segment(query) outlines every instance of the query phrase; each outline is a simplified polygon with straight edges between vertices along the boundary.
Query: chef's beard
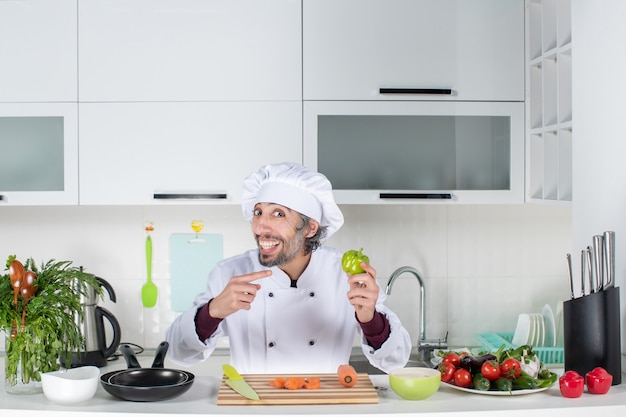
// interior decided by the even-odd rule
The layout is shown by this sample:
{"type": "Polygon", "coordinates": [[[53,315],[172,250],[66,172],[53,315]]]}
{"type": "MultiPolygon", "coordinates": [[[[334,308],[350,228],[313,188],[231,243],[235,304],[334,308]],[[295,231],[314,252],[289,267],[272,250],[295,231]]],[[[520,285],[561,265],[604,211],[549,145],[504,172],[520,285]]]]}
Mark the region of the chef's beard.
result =
{"type": "MultiPolygon", "coordinates": [[[[272,237],[272,239],[278,240],[282,243],[280,252],[274,256],[263,255],[259,250],[259,260],[260,264],[266,267],[272,267],[286,264],[293,260],[303,249],[305,241],[305,231],[302,229],[297,229],[295,237],[289,241],[285,241],[283,238],[272,237]]],[[[258,246],[258,235],[256,238],[258,246]]]]}

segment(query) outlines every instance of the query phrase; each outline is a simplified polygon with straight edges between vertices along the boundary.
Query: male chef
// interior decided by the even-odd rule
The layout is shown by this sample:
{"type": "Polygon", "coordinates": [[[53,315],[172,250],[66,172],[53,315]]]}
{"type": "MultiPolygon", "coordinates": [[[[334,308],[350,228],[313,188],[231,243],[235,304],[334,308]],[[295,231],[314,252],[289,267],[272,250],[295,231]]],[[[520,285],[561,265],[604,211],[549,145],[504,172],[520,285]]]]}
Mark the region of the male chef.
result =
{"type": "Polygon", "coordinates": [[[170,345],[168,356],[174,362],[186,366],[206,360],[215,349],[218,338],[228,336],[230,348],[230,362],[240,373],[335,373],[339,364],[348,363],[356,333],[359,332],[362,350],[371,363],[385,372],[405,366],[409,357],[411,344],[409,336],[396,315],[383,304],[385,296],[376,282],[376,270],[366,263],[360,264],[366,272],[350,276],[341,270],[342,251],[320,245],[343,225],[343,216],[333,197],[331,182],[323,175],[295,163],[267,164],[247,177],[243,183],[242,206],[244,216],[250,223],[257,248],[219,262],[209,274],[206,291],[197,296],[191,308],[176,318],[166,331],[166,339],[170,345]]]}

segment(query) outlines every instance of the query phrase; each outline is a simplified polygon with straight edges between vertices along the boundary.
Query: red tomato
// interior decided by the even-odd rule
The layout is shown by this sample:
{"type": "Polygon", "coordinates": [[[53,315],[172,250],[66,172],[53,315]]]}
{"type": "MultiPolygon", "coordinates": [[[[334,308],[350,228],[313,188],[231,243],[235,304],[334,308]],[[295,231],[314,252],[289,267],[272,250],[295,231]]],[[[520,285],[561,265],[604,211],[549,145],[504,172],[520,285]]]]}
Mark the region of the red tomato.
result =
{"type": "Polygon", "coordinates": [[[518,360],[512,358],[508,358],[504,360],[500,366],[500,372],[501,376],[506,378],[513,379],[517,378],[521,373],[521,366],[518,360]]]}
{"type": "Polygon", "coordinates": [[[493,381],[500,377],[500,366],[496,360],[486,360],[481,367],[481,373],[483,377],[490,381],[493,381]]]}
{"type": "Polygon", "coordinates": [[[583,394],[585,379],[575,371],[566,371],[559,379],[559,383],[560,391],[563,397],[570,398],[578,398],[583,394]]]}
{"type": "Polygon", "coordinates": [[[442,360],[443,363],[451,363],[457,369],[460,365],[460,357],[457,353],[451,352],[444,356],[442,360]]]}
{"type": "Polygon", "coordinates": [[[594,394],[605,394],[609,391],[612,384],[613,378],[611,374],[607,372],[604,368],[600,367],[595,367],[592,371],[586,372],[585,379],[589,393],[594,394]]]}
{"type": "Polygon", "coordinates": [[[446,383],[451,382],[454,378],[454,374],[456,370],[456,369],[451,363],[447,362],[441,362],[443,363],[439,364],[438,368],[441,373],[441,381],[446,383]]]}
{"type": "Polygon", "coordinates": [[[454,381],[457,386],[462,387],[470,387],[472,384],[472,376],[471,374],[468,370],[461,368],[455,371],[454,376],[454,381]]]}

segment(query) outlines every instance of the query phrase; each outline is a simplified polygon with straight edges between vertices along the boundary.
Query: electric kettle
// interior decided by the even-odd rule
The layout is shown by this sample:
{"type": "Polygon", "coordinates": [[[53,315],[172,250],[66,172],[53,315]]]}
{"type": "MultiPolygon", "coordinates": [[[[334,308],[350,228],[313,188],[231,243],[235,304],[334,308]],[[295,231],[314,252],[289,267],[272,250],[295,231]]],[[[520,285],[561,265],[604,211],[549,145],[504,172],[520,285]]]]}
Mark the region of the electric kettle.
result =
{"type": "MultiPolygon", "coordinates": [[[[83,310],[83,317],[77,319],[80,328],[85,341],[85,351],[79,352],[74,352],[72,362],[72,367],[86,366],[88,365],[102,367],[106,365],[108,358],[116,352],[121,340],[121,329],[119,323],[113,314],[104,308],[97,306],[98,294],[95,288],[89,285],[84,294],[81,295],[81,303],[83,310]],[[106,338],[105,319],[110,323],[113,333],[111,342],[107,344],[106,338]]],[[[95,277],[100,286],[105,289],[108,294],[111,301],[116,302],[116,295],[111,285],[105,280],[99,277],[95,277]]]]}

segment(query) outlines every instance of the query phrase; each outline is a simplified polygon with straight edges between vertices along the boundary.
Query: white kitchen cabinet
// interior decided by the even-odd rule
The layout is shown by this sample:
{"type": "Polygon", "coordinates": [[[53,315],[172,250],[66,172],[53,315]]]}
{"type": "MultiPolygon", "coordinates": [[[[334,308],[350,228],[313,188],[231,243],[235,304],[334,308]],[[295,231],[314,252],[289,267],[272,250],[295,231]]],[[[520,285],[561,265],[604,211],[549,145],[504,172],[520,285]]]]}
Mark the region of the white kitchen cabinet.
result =
{"type": "Polygon", "coordinates": [[[0,102],[75,102],[77,98],[77,0],[6,0],[0,2],[0,102]]]}
{"type": "Polygon", "coordinates": [[[573,126],[572,113],[572,41],[570,0],[527,0],[527,83],[528,87],[526,103],[527,121],[527,186],[526,199],[530,202],[546,202],[570,204],[572,199],[572,147],[573,126]]]}
{"type": "Polygon", "coordinates": [[[241,185],[244,177],[265,163],[288,161],[302,162],[302,105],[298,102],[206,102],[202,103],[80,103],[80,110],[80,205],[128,204],[132,205],[240,203],[241,185]]]}
{"type": "Polygon", "coordinates": [[[20,103],[0,104],[0,154],[2,158],[0,165],[0,205],[78,205],[78,148],[77,103],[20,103]]]}
{"type": "Polygon", "coordinates": [[[524,0],[303,0],[303,100],[441,100],[524,101],[524,0]],[[381,93],[381,89],[393,89],[390,93],[381,93]]]}
{"type": "Polygon", "coordinates": [[[144,101],[272,101],[301,100],[301,1],[295,0],[81,0],[79,11],[79,93],[81,102],[144,101]]]}
{"type": "Polygon", "coordinates": [[[314,101],[306,101],[304,105],[304,164],[326,175],[332,183],[337,202],[345,204],[456,204],[503,204],[524,202],[524,102],[442,102],[314,101]]]}

